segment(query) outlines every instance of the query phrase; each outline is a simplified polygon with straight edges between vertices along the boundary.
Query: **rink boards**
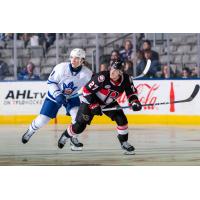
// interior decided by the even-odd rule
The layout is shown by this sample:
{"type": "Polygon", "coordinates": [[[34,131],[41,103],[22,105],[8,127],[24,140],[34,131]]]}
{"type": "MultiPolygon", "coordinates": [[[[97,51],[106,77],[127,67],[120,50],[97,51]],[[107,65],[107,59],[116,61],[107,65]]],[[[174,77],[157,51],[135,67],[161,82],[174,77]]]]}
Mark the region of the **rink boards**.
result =
{"type": "MultiPolygon", "coordinates": [[[[0,94],[0,124],[24,124],[29,123],[39,112],[46,95],[47,90],[47,86],[46,82],[40,81],[35,81],[33,82],[0,82],[1,93],[0,94]]],[[[200,94],[197,94],[196,98],[192,101],[188,103],[175,104],[156,106],[143,107],[143,110],[139,112],[134,112],[129,109],[125,110],[130,124],[189,124],[200,125],[200,94]]],[[[138,91],[140,101],[143,104],[162,102],[168,102],[176,100],[180,100],[188,98],[191,94],[196,84],[200,84],[200,80],[138,80],[134,82],[134,84],[138,91]]],[[[57,119],[50,122],[62,124],[70,123],[70,117],[65,116],[65,110],[63,107],[59,112],[57,119]]],[[[95,117],[92,124],[112,124],[112,121],[106,115],[101,117],[95,117]]],[[[123,106],[127,105],[127,102],[125,94],[117,101],[123,106]]]]}

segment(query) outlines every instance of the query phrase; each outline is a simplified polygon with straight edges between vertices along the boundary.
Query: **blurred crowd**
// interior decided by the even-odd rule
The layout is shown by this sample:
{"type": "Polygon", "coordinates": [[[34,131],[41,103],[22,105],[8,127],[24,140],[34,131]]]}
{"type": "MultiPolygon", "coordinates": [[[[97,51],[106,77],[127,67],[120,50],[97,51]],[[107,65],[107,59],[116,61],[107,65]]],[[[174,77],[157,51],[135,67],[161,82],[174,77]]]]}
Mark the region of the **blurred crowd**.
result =
{"type": "MultiPolygon", "coordinates": [[[[163,79],[174,78],[198,78],[198,71],[197,67],[180,67],[168,65],[164,63],[160,64],[159,53],[153,50],[150,40],[145,40],[141,34],[141,38],[137,41],[136,50],[133,48],[133,44],[131,40],[127,39],[123,42],[122,46],[115,49],[108,55],[109,59],[100,59],[99,71],[104,71],[109,69],[110,64],[114,61],[121,60],[124,66],[124,72],[132,76],[134,75],[138,76],[142,73],[146,65],[148,59],[152,60],[151,61],[151,66],[147,74],[144,78],[159,78],[163,79]]],[[[17,36],[17,40],[20,40],[24,41],[24,48],[37,46],[42,46],[44,51],[44,56],[48,51],[51,45],[53,45],[56,39],[56,33],[18,33],[17,36]]],[[[24,68],[18,70],[17,76],[18,80],[40,80],[41,78],[36,71],[35,63],[29,61],[24,68]]],[[[4,77],[9,76],[9,72],[7,63],[2,59],[0,54],[0,80],[3,80],[4,77]]],[[[12,41],[14,37],[12,33],[0,33],[0,41],[4,41],[5,47],[6,49],[7,41],[12,41]]],[[[89,66],[91,65],[86,62],[89,66]]]]}
{"type": "Polygon", "coordinates": [[[105,61],[104,61],[100,64],[99,71],[100,71],[108,70],[110,63],[114,61],[119,60],[123,61],[124,65],[124,71],[128,74],[132,76],[134,75],[135,73],[137,77],[139,75],[143,72],[146,65],[148,59],[152,60],[151,61],[151,65],[149,70],[147,74],[144,78],[158,78],[162,79],[177,78],[197,78],[198,76],[198,72],[197,67],[192,68],[186,67],[181,68],[176,66],[171,67],[166,64],[161,64],[159,58],[159,53],[153,50],[152,48],[151,41],[149,40],[144,40],[141,42],[141,46],[137,46],[136,50],[136,54],[133,49],[133,45],[131,40],[127,39],[124,43],[120,49],[114,50],[111,52],[110,56],[110,60],[109,62],[105,61]]]}
{"type": "MultiPolygon", "coordinates": [[[[54,33],[18,33],[17,36],[17,40],[21,40],[24,41],[24,47],[27,48],[27,46],[39,46],[39,45],[43,47],[44,49],[44,53],[46,53],[51,45],[53,45],[55,40],[56,40],[56,34],[54,33]]],[[[14,34],[12,33],[0,33],[0,40],[5,42],[5,48],[7,44],[6,42],[9,41],[13,40],[14,36],[14,34]]]]}

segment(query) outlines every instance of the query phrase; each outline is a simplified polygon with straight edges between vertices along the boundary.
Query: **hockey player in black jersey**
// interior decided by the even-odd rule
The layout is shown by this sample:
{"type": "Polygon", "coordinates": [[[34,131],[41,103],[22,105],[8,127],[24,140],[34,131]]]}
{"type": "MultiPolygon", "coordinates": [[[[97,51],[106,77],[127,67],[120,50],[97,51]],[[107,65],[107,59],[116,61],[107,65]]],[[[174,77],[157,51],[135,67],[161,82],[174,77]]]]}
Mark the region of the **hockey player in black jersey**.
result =
{"type": "Polygon", "coordinates": [[[86,126],[90,124],[95,114],[96,115],[100,115],[104,114],[111,118],[111,120],[116,122],[118,135],[117,136],[121,145],[122,149],[124,149],[126,154],[134,154],[134,147],[128,143],[128,122],[123,110],[102,111],[103,108],[110,108],[120,106],[116,100],[125,92],[128,100],[132,107],[133,111],[140,111],[142,108],[142,106],[138,99],[137,91],[133,84],[132,79],[127,74],[123,73],[122,68],[123,68],[122,63],[119,61],[112,64],[109,71],[104,71],[99,73],[92,77],[90,81],[84,86],[83,91],[82,102],[79,108],[76,118],[76,123],[68,126],[61,136],[58,142],[58,147],[63,148],[68,138],[81,133],[85,130],[86,126]]]}

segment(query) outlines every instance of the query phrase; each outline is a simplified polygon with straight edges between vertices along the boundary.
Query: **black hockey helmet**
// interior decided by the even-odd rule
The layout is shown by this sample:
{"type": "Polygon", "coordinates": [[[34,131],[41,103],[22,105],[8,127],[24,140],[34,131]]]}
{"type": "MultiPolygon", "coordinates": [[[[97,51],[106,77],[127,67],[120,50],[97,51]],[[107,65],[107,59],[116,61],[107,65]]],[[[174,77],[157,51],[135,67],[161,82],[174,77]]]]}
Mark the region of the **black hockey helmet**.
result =
{"type": "Polygon", "coordinates": [[[112,68],[120,70],[123,70],[123,62],[120,60],[116,61],[113,61],[111,65],[112,68]]]}

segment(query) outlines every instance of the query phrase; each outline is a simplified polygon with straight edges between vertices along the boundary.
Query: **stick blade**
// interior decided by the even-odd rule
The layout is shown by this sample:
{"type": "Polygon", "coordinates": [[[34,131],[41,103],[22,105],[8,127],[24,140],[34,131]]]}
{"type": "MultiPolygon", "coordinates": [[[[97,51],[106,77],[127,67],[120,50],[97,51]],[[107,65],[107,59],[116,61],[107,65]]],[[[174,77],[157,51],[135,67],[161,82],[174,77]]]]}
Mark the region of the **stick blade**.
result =
{"type": "Polygon", "coordinates": [[[151,60],[149,59],[148,58],[147,63],[145,69],[143,72],[144,75],[146,75],[149,70],[149,69],[151,65],[151,60]]]}
{"type": "Polygon", "coordinates": [[[200,89],[200,86],[197,84],[196,84],[193,92],[190,97],[191,100],[195,98],[198,93],[200,89]]]}
{"type": "Polygon", "coordinates": [[[141,72],[143,73],[138,76],[134,77],[131,78],[134,80],[144,77],[148,72],[150,68],[151,64],[151,60],[149,59],[148,58],[147,63],[143,72],[141,72]]]}

